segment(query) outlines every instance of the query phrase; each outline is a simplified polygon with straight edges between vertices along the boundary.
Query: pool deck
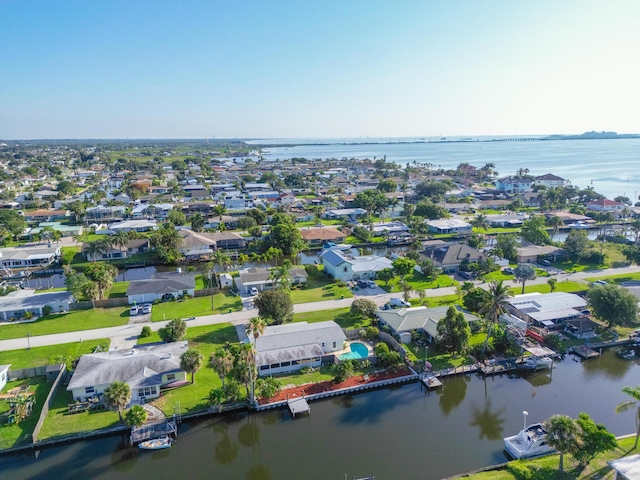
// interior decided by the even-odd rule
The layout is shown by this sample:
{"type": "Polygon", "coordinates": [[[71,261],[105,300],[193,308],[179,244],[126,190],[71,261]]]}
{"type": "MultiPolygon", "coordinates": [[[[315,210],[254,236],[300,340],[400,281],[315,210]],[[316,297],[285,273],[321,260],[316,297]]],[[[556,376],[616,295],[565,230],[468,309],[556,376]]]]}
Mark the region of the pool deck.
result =
{"type": "MultiPolygon", "coordinates": [[[[339,360],[341,355],[352,353],[350,346],[351,344],[356,343],[364,345],[367,348],[369,357],[373,355],[373,347],[367,341],[360,340],[356,340],[347,342],[347,347],[340,351],[332,352],[339,360]]],[[[359,359],[361,358],[356,358],[359,359]]]]}

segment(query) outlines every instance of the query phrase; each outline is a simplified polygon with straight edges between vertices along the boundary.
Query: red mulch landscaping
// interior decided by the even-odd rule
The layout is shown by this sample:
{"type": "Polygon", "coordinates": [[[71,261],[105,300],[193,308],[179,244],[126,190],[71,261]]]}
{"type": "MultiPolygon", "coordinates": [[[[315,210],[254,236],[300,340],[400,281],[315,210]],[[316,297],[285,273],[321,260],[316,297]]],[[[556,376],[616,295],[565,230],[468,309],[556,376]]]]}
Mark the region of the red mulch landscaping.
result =
{"type": "Polygon", "coordinates": [[[411,371],[408,367],[404,366],[398,368],[368,375],[368,379],[366,381],[363,375],[353,376],[340,383],[336,383],[332,380],[297,386],[282,390],[272,398],[268,399],[259,399],[261,405],[274,402],[285,401],[289,398],[305,396],[362,385],[404,376],[412,375],[411,371]]]}

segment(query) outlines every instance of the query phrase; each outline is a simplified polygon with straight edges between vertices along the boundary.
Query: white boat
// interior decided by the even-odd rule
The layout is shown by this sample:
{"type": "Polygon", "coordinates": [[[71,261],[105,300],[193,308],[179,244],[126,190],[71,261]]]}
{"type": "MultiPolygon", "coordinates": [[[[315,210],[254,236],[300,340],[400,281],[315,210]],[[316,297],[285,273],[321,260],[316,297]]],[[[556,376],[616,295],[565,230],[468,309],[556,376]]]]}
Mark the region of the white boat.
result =
{"type": "Polygon", "coordinates": [[[522,459],[545,455],[555,452],[555,449],[548,445],[546,437],[547,433],[542,424],[538,423],[529,426],[522,430],[516,435],[504,438],[505,449],[513,459],[522,459]]]}
{"type": "Polygon", "coordinates": [[[161,437],[144,441],[138,445],[140,449],[151,450],[171,448],[171,439],[167,436],[163,436],[165,437],[161,437]]]}
{"type": "Polygon", "coordinates": [[[353,246],[349,244],[336,244],[332,242],[328,242],[323,245],[323,249],[329,250],[329,249],[345,251],[346,250],[350,250],[353,246]]]}
{"type": "Polygon", "coordinates": [[[551,369],[554,363],[552,357],[543,357],[529,356],[524,359],[518,366],[521,368],[529,370],[547,369],[551,369]]]}
{"type": "Polygon", "coordinates": [[[593,224],[587,223],[581,221],[577,221],[567,226],[571,229],[588,229],[593,228],[593,224]]]}

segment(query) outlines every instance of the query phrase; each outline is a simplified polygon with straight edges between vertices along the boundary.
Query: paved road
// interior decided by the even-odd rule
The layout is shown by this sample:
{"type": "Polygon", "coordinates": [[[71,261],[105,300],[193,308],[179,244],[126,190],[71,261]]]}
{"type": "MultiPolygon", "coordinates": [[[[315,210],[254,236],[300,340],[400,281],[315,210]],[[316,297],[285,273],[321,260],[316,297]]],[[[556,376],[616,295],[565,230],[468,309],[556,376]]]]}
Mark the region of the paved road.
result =
{"type": "MultiPolygon", "coordinates": [[[[113,346],[120,348],[126,348],[134,345],[143,326],[148,325],[154,332],[166,325],[169,321],[130,324],[114,327],[29,337],[31,347],[61,344],[93,339],[110,338],[113,346]]],[[[249,318],[257,315],[257,309],[252,309],[224,314],[203,316],[187,321],[188,326],[201,326],[228,322],[236,326],[246,324],[249,318]]],[[[588,278],[640,272],[640,266],[626,267],[575,273],[563,273],[555,276],[559,282],[566,281],[584,281],[588,278]]],[[[349,307],[354,299],[352,298],[297,304],[293,306],[296,313],[327,310],[337,308],[349,307]]],[[[380,289],[358,290],[357,295],[362,298],[368,298],[380,305],[387,303],[391,297],[401,298],[402,294],[397,292],[389,294],[380,289]]],[[[22,338],[0,341],[0,351],[20,349],[27,347],[27,338],[22,338]]],[[[456,294],[456,287],[445,287],[426,291],[428,297],[456,294]]],[[[541,277],[526,283],[527,285],[546,284],[548,277],[541,277]]],[[[487,283],[475,282],[480,288],[489,288],[487,283]]]]}

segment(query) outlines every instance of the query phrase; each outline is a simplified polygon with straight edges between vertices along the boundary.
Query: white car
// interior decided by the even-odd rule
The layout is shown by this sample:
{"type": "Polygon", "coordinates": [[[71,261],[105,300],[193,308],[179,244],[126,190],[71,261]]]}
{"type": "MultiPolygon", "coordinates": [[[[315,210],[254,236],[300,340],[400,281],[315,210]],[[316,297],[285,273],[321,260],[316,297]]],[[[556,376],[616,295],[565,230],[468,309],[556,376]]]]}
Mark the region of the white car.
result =
{"type": "Polygon", "coordinates": [[[152,304],[144,304],[142,307],[142,313],[144,314],[151,313],[152,309],[152,304]]]}
{"type": "Polygon", "coordinates": [[[258,289],[256,287],[252,287],[249,292],[251,296],[252,295],[258,295],[259,293],[258,289]]]}
{"type": "Polygon", "coordinates": [[[130,316],[134,316],[139,314],[140,312],[140,310],[138,306],[135,305],[130,307],[130,316]]]}

